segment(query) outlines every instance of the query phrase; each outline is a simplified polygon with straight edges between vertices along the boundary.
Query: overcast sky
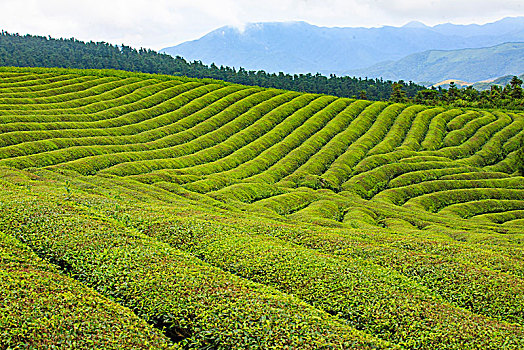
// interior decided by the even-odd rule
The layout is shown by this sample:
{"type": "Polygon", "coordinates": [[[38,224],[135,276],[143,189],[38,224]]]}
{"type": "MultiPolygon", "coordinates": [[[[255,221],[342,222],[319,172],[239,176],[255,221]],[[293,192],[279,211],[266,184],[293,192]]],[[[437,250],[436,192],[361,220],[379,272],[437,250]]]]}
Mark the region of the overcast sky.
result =
{"type": "Polygon", "coordinates": [[[305,21],[316,25],[352,27],[356,26],[375,27],[385,25],[399,26],[415,20],[431,25],[448,22],[462,24],[491,22],[507,16],[524,16],[524,0],[254,0],[92,0],[88,1],[66,0],[0,0],[0,28],[13,33],[47,35],[54,37],[74,37],[81,40],[105,41],[115,44],[123,43],[137,48],[144,47],[157,50],[189,40],[197,39],[212,30],[225,25],[241,26],[248,22],[281,21],[305,21]]]}

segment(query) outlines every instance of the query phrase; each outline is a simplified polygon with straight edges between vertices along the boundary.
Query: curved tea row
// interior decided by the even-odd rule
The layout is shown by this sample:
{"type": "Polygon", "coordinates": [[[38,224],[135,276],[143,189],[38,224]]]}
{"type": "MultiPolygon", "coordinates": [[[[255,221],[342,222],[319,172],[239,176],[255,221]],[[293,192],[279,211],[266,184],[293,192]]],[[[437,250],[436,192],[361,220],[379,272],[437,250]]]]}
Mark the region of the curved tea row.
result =
{"type": "MultiPolygon", "coordinates": [[[[524,179],[515,168],[524,132],[524,115],[505,111],[484,111],[367,101],[238,85],[215,81],[117,72],[2,68],[0,74],[0,248],[3,257],[0,272],[11,279],[2,279],[4,300],[13,300],[29,275],[31,289],[45,291],[33,296],[39,306],[64,294],[51,279],[66,286],[70,296],[63,304],[79,303],[67,317],[89,321],[94,347],[111,348],[111,341],[146,342],[153,348],[299,348],[516,349],[524,347],[524,252],[521,246],[524,229],[524,179]],[[104,336],[104,328],[120,329],[110,337],[104,336]]],[[[15,326],[7,334],[17,334],[16,341],[35,345],[68,342],[67,327],[57,323],[55,333],[40,333],[39,328],[21,334],[15,326]]],[[[7,318],[13,324],[20,322],[21,316],[13,312],[7,318]]],[[[21,293],[20,309],[30,297],[21,293]]]]}

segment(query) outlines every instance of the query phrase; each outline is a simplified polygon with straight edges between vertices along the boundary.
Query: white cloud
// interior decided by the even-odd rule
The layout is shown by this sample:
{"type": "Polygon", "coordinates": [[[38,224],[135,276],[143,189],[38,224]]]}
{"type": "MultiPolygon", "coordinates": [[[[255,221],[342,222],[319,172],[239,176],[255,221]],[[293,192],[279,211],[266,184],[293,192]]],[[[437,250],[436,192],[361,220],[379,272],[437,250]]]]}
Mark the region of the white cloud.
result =
{"type": "Polygon", "coordinates": [[[491,0],[271,0],[260,1],[244,0],[94,0],[87,1],[68,0],[0,0],[0,28],[12,32],[48,35],[55,37],[75,37],[81,40],[105,41],[117,44],[123,43],[136,47],[146,47],[157,49],[197,38],[218,27],[225,25],[233,25],[241,28],[246,22],[279,21],[294,21],[301,20],[324,26],[366,26],[401,25],[413,20],[418,20],[430,25],[446,22],[463,23],[484,23],[508,16],[524,16],[524,1],[520,0],[495,1],[491,0]]]}

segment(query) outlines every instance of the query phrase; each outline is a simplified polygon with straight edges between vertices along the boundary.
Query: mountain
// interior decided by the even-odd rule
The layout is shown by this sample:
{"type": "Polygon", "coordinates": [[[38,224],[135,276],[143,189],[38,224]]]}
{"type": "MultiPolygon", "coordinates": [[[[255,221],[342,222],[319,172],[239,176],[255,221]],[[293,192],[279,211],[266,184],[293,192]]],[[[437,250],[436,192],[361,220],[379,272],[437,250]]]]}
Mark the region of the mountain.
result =
{"type": "MultiPolygon", "coordinates": [[[[451,82],[453,82],[457,87],[461,88],[471,86],[477,90],[481,91],[490,89],[494,85],[501,87],[505,87],[512,79],[514,75],[507,75],[494,79],[490,79],[474,82],[469,82],[463,81],[456,79],[448,79],[441,81],[437,83],[427,83],[423,84],[424,86],[431,87],[431,86],[440,87],[447,89],[449,88],[451,82]]],[[[524,73],[518,77],[522,80],[524,80],[524,73]]]]}
{"type": "MultiPolygon", "coordinates": [[[[501,87],[503,87],[510,83],[514,75],[505,75],[507,76],[500,77],[495,79],[491,81],[486,81],[476,82],[472,85],[475,89],[480,90],[484,90],[489,89],[493,85],[497,85],[501,87]]],[[[524,80],[524,74],[523,74],[518,77],[522,80],[524,80]]]]}
{"type": "Polygon", "coordinates": [[[483,25],[464,25],[444,24],[430,27],[418,22],[412,22],[402,27],[358,28],[320,27],[303,22],[269,23],[254,23],[246,25],[243,29],[231,27],[223,27],[213,31],[199,39],[160,50],[174,56],[178,55],[190,60],[200,60],[204,63],[240,67],[252,70],[265,70],[269,72],[304,73],[308,72],[328,74],[332,73],[339,74],[352,70],[365,68],[386,61],[395,61],[412,54],[429,50],[450,50],[487,47],[509,42],[524,42],[524,17],[514,17],[483,25]]]}
{"type": "Polygon", "coordinates": [[[381,77],[385,79],[438,82],[446,79],[459,80],[469,82],[474,82],[491,79],[505,75],[521,74],[524,70],[524,43],[507,43],[486,48],[443,51],[439,50],[432,50],[410,55],[400,60],[378,64],[369,68],[346,72],[350,75],[373,77],[381,77]]]}

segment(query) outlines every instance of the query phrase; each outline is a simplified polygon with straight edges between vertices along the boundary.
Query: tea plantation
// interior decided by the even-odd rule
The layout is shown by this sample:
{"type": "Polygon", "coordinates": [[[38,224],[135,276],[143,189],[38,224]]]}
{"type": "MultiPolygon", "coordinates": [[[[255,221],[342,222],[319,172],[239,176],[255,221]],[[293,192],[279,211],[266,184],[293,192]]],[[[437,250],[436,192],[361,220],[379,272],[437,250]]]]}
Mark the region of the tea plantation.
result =
{"type": "Polygon", "coordinates": [[[15,68],[0,68],[0,349],[512,349],[524,349],[524,180],[518,170],[524,133],[524,113],[394,104],[238,85],[219,81],[113,71],[15,68]]]}

